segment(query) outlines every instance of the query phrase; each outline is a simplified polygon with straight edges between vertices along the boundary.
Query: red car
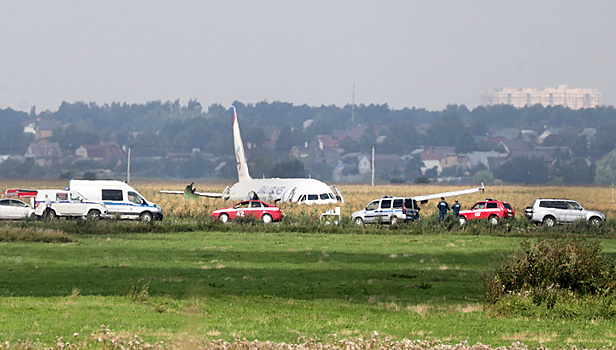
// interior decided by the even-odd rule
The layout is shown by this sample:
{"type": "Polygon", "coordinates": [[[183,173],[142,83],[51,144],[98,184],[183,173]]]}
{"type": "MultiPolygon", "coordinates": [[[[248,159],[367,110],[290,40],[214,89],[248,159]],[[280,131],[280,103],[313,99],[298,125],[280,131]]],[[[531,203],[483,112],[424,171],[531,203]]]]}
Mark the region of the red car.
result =
{"type": "Polygon", "coordinates": [[[249,200],[240,202],[231,207],[215,210],[217,211],[212,212],[211,217],[225,223],[238,217],[253,217],[266,223],[269,223],[273,221],[279,221],[282,217],[281,209],[277,207],[258,200],[249,200]]]}
{"type": "Polygon", "coordinates": [[[487,219],[494,225],[498,224],[499,221],[504,218],[512,218],[515,216],[515,212],[508,202],[488,198],[484,201],[476,202],[470,210],[459,211],[459,216],[460,224],[463,225],[469,220],[476,219],[487,219]]]}

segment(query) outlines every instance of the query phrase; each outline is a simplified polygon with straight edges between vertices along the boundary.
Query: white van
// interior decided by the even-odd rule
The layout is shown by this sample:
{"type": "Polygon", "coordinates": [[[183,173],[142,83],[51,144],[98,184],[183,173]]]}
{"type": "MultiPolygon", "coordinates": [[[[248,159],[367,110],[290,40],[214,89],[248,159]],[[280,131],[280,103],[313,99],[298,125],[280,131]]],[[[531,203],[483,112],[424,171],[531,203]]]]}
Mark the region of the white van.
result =
{"type": "Polygon", "coordinates": [[[35,202],[35,215],[39,217],[44,217],[46,206],[46,199],[49,197],[51,209],[49,213],[49,218],[62,217],[82,217],[90,219],[97,219],[108,214],[106,206],[101,201],[93,201],[87,200],[76,191],[55,189],[43,189],[37,190],[35,202]]]}
{"type": "Polygon", "coordinates": [[[69,184],[70,188],[80,193],[88,199],[95,201],[102,201],[107,206],[108,212],[108,216],[123,219],[137,219],[143,221],[162,220],[163,216],[161,207],[158,205],[147,200],[137,191],[125,182],[116,180],[75,180],[71,179],[69,184]]]}

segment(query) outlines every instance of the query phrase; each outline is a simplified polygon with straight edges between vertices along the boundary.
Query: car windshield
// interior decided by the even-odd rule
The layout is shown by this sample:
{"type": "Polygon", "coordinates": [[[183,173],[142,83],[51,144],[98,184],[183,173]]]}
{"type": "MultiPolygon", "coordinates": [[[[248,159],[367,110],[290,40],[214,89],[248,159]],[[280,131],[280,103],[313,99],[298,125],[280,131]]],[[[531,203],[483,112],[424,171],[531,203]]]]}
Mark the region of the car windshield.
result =
{"type": "Polygon", "coordinates": [[[504,205],[505,209],[512,210],[512,209],[511,205],[507,202],[503,202],[503,207],[504,205]]]}

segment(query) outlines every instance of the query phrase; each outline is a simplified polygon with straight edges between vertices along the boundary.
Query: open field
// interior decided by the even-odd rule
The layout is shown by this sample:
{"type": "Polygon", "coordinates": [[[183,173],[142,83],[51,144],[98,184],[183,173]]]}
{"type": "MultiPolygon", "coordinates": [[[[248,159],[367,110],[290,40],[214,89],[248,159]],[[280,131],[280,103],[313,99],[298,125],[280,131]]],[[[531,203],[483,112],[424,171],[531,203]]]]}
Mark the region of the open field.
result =
{"type": "MultiPolygon", "coordinates": [[[[160,195],[158,189],[182,189],[186,184],[166,182],[137,182],[130,183],[148,198],[162,205],[169,223],[142,224],[138,223],[84,222],[85,229],[99,224],[98,234],[79,234],[80,222],[67,222],[74,230],[57,243],[0,243],[0,341],[36,340],[52,345],[57,335],[74,343],[91,341],[89,335],[102,336],[102,324],[127,340],[136,335],[147,341],[203,342],[216,339],[232,340],[239,338],[292,342],[304,337],[317,337],[326,341],[338,338],[370,337],[374,332],[397,339],[438,340],[453,344],[464,341],[500,346],[519,341],[529,345],[543,344],[554,347],[572,344],[589,347],[611,346],[616,339],[616,319],[529,317],[496,317],[483,308],[481,278],[484,272],[497,266],[499,259],[515,250],[524,238],[543,233],[478,235],[452,230],[434,231],[430,234],[408,233],[410,226],[402,226],[395,230],[353,228],[342,230],[330,227],[319,232],[291,231],[294,225],[211,225],[202,232],[198,222],[183,232],[163,231],[166,227],[200,218],[207,222],[210,210],[232,204],[213,199],[182,201],[181,196],[160,195]],[[126,225],[144,233],[124,234],[126,225]]],[[[586,207],[604,211],[610,220],[614,218],[610,189],[599,187],[527,187],[500,186],[487,188],[487,192],[460,197],[464,209],[486,196],[510,201],[520,217],[524,208],[536,197],[565,197],[577,200],[586,207]]],[[[342,207],[345,216],[383,194],[400,195],[422,194],[460,189],[465,186],[347,186],[339,186],[347,201],[342,207]]],[[[317,220],[324,207],[299,206],[283,203],[283,209],[296,218],[303,216],[317,220]]],[[[31,227],[38,230],[46,227],[43,222],[0,223],[0,232],[31,227]]],[[[50,183],[6,183],[3,187],[65,187],[65,182],[50,183]]],[[[601,239],[604,251],[612,257],[616,257],[616,239],[601,239]]],[[[434,213],[434,203],[430,202],[422,210],[424,217],[434,213]]],[[[196,185],[201,190],[221,190],[225,187],[215,183],[206,188],[196,185]]],[[[63,229],[60,222],[48,227],[50,231],[63,229]]]]}
{"type": "MultiPolygon", "coordinates": [[[[198,340],[240,338],[292,342],[303,336],[323,339],[360,337],[369,338],[373,332],[399,339],[403,338],[506,345],[518,340],[533,346],[543,343],[552,347],[569,343],[588,346],[610,345],[616,340],[616,320],[594,319],[575,319],[497,318],[484,311],[481,300],[481,276],[499,257],[506,255],[518,246],[521,238],[505,237],[446,235],[408,236],[402,235],[304,234],[282,233],[202,232],[163,234],[110,234],[79,237],[76,243],[48,244],[0,243],[0,340],[37,339],[51,343],[55,337],[87,339],[103,325],[128,338],[135,334],[150,342],[192,338],[198,340]]],[[[604,250],[612,255],[616,254],[616,240],[604,240],[604,250]]]]}

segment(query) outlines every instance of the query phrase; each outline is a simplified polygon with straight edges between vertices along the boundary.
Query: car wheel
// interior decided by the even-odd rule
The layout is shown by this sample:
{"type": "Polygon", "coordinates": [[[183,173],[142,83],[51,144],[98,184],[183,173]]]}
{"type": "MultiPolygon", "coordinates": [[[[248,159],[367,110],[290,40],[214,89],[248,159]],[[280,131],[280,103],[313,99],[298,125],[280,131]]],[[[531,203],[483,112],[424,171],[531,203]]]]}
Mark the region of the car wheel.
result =
{"type": "Polygon", "coordinates": [[[600,218],[595,216],[596,217],[591,217],[589,221],[590,225],[596,226],[600,225],[600,224],[602,220],[600,218]]]}
{"type": "Polygon", "coordinates": [[[140,220],[143,222],[148,222],[152,221],[153,217],[151,213],[149,212],[143,212],[140,216],[140,220]]]}
{"type": "Polygon", "coordinates": [[[264,214],[262,217],[262,221],[266,224],[271,223],[273,220],[271,215],[269,214],[264,214]]]}
{"type": "Polygon", "coordinates": [[[498,216],[495,215],[491,215],[489,218],[490,223],[493,225],[497,225],[499,221],[499,220],[498,216]]]}
{"type": "Polygon", "coordinates": [[[360,226],[364,225],[364,221],[361,217],[357,217],[355,220],[356,225],[360,226]]]}
{"type": "Polygon", "coordinates": [[[396,217],[395,215],[391,217],[390,222],[391,225],[396,225],[398,221],[397,215],[396,217]]]}
{"type": "Polygon", "coordinates": [[[53,220],[57,218],[57,216],[54,210],[53,209],[48,212],[49,213],[44,213],[43,218],[47,220],[53,220]]]}
{"type": "Polygon", "coordinates": [[[230,221],[229,215],[225,213],[221,213],[223,214],[220,214],[219,219],[222,223],[226,223],[230,221]]]}
{"type": "Polygon", "coordinates": [[[93,209],[88,212],[87,219],[90,220],[100,220],[101,216],[101,215],[100,211],[93,209]]]}
{"type": "Polygon", "coordinates": [[[466,217],[462,216],[459,216],[459,221],[461,226],[464,226],[467,222],[467,221],[466,217]]]}
{"type": "Polygon", "coordinates": [[[546,216],[543,220],[543,226],[548,227],[552,227],[554,226],[556,222],[554,217],[550,216],[546,216]]]}

